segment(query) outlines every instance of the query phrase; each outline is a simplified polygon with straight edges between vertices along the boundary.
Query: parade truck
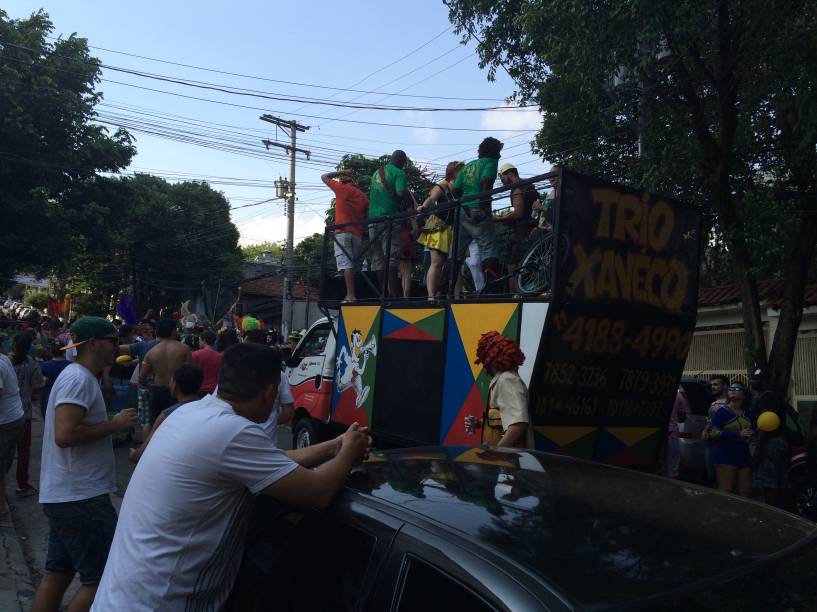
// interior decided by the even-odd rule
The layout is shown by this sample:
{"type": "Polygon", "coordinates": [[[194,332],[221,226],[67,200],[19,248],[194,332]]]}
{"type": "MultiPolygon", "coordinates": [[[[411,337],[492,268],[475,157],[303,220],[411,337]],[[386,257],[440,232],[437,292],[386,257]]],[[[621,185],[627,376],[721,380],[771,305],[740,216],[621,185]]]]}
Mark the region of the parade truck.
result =
{"type": "MultiPolygon", "coordinates": [[[[367,252],[376,240],[350,255],[356,265],[357,302],[343,303],[343,280],[334,269],[336,236],[353,224],[326,227],[319,301],[327,316],[310,327],[288,360],[287,374],[294,395],[293,442],[299,448],[329,436],[355,422],[370,428],[378,446],[479,445],[482,430],[466,427],[467,416],[484,417],[490,378],[475,358],[480,335],[495,330],[518,342],[526,358],[518,373],[529,387],[529,407],[536,449],[635,468],[652,469],[656,464],[695,327],[701,238],[701,216],[697,209],[673,199],[562,169],[480,194],[481,206],[488,208],[508,195],[511,189],[557,182],[550,223],[535,228],[515,269],[462,299],[395,298],[384,295],[375,273],[366,270],[367,252]]],[[[410,212],[361,222],[397,237],[410,212]]],[[[452,212],[456,244],[462,206],[457,202],[445,204],[452,212]]],[[[453,253],[447,269],[459,271],[463,266],[453,253]]],[[[456,274],[449,274],[449,289],[453,295],[456,274]]]]}

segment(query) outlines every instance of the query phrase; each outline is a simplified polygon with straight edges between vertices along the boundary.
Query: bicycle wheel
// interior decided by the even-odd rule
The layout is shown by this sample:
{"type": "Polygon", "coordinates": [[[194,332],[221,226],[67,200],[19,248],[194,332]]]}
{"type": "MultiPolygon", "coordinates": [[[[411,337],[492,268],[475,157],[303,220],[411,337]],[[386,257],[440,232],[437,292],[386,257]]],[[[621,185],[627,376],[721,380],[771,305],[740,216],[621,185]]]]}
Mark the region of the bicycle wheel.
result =
{"type": "Polygon", "coordinates": [[[527,295],[540,294],[550,289],[551,281],[553,257],[553,233],[548,233],[540,237],[538,235],[523,257],[516,272],[518,288],[520,292],[527,295]]]}

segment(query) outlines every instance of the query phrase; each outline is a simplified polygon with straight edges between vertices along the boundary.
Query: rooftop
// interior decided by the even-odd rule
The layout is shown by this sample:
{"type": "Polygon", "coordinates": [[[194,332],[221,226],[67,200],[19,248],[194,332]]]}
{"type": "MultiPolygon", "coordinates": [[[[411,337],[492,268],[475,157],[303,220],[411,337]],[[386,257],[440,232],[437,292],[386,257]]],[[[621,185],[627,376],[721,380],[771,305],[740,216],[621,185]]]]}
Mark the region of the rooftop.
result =
{"type": "MultiPolygon", "coordinates": [[[[699,306],[718,306],[740,302],[740,291],[739,286],[733,284],[707,288],[700,288],[699,293],[699,306]]],[[[784,280],[767,280],[758,282],[758,290],[761,301],[768,307],[779,309],[783,302],[784,280]]],[[[804,297],[806,306],[817,305],[817,285],[807,285],[804,297]]]]}

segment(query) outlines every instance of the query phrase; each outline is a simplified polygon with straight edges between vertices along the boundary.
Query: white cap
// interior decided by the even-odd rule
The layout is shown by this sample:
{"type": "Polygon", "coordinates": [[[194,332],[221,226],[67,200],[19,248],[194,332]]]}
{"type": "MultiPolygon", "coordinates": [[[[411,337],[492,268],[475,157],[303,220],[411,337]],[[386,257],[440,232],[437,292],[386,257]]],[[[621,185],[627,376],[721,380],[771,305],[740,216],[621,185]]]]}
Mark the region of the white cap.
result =
{"type": "Polygon", "coordinates": [[[499,167],[498,174],[501,175],[510,170],[516,170],[516,168],[513,164],[509,163],[506,163],[499,167]]]}

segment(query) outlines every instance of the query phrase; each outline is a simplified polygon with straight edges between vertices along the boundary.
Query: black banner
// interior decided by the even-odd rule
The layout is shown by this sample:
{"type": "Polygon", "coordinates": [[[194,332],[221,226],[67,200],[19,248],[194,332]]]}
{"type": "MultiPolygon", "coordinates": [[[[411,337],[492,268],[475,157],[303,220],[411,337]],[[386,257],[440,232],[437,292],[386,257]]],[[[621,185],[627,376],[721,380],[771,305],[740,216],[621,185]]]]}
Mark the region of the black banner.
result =
{"type": "Polygon", "coordinates": [[[689,206],[668,198],[611,184],[563,170],[560,175],[555,229],[562,242],[554,264],[554,293],[531,386],[531,406],[539,447],[616,464],[647,467],[655,464],[659,447],[666,434],[667,423],[694,330],[697,301],[700,236],[700,214],[689,206]]]}

